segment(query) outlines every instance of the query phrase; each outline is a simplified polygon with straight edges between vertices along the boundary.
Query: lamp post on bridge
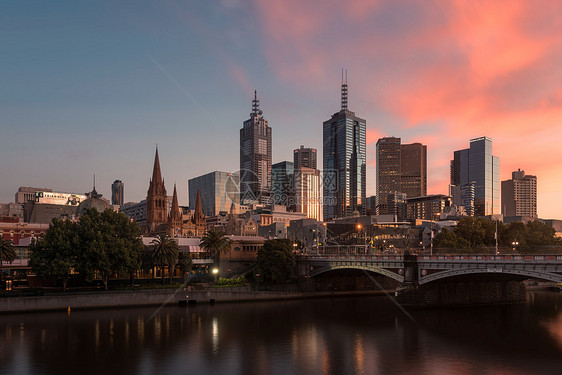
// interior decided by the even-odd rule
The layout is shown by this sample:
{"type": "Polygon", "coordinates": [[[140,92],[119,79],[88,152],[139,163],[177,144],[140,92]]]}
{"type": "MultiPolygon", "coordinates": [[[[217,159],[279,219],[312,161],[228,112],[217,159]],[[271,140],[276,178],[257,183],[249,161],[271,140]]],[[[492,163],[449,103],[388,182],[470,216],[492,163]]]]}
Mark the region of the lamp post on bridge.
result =
{"type": "MultiPolygon", "coordinates": [[[[366,245],[366,231],[367,230],[363,229],[364,233],[364,253],[367,254],[366,245]]],[[[357,224],[358,234],[358,236],[362,228],[362,226],[361,224],[357,224]]]]}

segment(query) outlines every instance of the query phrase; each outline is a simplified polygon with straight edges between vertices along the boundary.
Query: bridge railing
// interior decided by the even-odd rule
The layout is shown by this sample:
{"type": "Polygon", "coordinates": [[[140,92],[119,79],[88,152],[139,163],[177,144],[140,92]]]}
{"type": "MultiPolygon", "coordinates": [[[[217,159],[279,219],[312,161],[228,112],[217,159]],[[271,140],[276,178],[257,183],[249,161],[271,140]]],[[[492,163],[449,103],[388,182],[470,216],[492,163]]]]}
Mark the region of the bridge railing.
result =
{"type": "Polygon", "coordinates": [[[361,255],[339,254],[312,254],[302,254],[298,256],[303,257],[313,260],[324,260],[333,261],[337,260],[346,261],[371,261],[376,260],[403,261],[403,255],[385,255],[365,254],[361,255]]]}
{"type": "Polygon", "coordinates": [[[499,261],[506,262],[504,261],[525,262],[562,262],[562,255],[554,255],[550,254],[544,255],[495,255],[457,254],[450,255],[426,255],[418,256],[418,261],[467,261],[471,262],[476,261],[499,261]]]}

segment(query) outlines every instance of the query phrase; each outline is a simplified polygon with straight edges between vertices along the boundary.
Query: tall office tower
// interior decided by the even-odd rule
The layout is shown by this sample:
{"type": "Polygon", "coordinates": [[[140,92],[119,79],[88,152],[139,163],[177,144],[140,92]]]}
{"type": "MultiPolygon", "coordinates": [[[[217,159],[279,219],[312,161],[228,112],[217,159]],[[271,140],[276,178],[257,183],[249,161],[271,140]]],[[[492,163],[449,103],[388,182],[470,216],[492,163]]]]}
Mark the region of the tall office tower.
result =
{"type": "MultiPolygon", "coordinates": [[[[500,192],[499,169],[499,158],[492,155],[492,140],[487,137],[481,137],[470,140],[470,147],[467,149],[459,150],[454,152],[454,158],[451,162],[451,185],[460,187],[461,193],[461,200],[466,201],[465,196],[470,190],[466,184],[472,184],[474,193],[474,216],[482,216],[496,214],[500,214],[500,192]]],[[[458,201],[458,197],[453,197],[455,201],[458,201]]],[[[456,190],[452,188],[453,193],[456,190]]]]}
{"type": "Polygon", "coordinates": [[[202,211],[206,216],[217,216],[221,211],[228,212],[233,202],[237,206],[240,204],[239,195],[236,189],[239,185],[239,178],[238,174],[218,171],[216,171],[200,176],[188,180],[189,202],[190,209],[194,209],[197,201],[197,192],[200,192],[202,211]]]}
{"type": "Polygon", "coordinates": [[[378,140],[376,146],[376,186],[377,208],[377,214],[382,215],[389,214],[388,205],[388,196],[396,192],[400,192],[401,188],[401,139],[393,137],[386,137],[378,140]]]}
{"type": "Polygon", "coordinates": [[[167,195],[163,179],[161,174],[158,151],[158,148],[156,148],[152,179],[150,181],[147,197],[147,203],[146,226],[148,233],[155,232],[159,225],[167,223],[168,216],[167,212],[168,210],[167,195]]]}
{"type": "Polygon", "coordinates": [[[302,144],[299,149],[294,149],[294,169],[297,170],[302,167],[310,168],[313,169],[317,169],[317,150],[313,148],[305,148],[302,144]]]}
{"type": "Polygon", "coordinates": [[[112,195],[111,194],[111,199],[112,205],[118,205],[119,207],[123,206],[124,202],[124,186],[123,182],[119,180],[115,180],[111,187],[112,195]]]}
{"type": "Polygon", "coordinates": [[[321,196],[321,185],[320,170],[304,167],[299,168],[301,169],[295,170],[294,179],[295,202],[296,212],[305,213],[307,218],[312,218],[322,222],[322,212],[323,210],[321,196]]]}
{"type": "Polygon", "coordinates": [[[418,197],[427,195],[427,146],[420,143],[414,143],[410,144],[401,144],[401,160],[400,164],[401,168],[401,188],[400,192],[405,193],[408,198],[418,197]]]}
{"type": "Polygon", "coordinates": [[[272,186],[273,200],[274,204],[286,206],[288,210],[295,210],[294,183],[294,166],[293,162],[283,161],[272,165],[272,186]]]}
{"type": "Polygon", "coordinates": [[[408,198],[424,196],[427,192],[427,146],[420,143],[405,144],[401,144],[401,139],[393,137],[387,137],[377,140],[376,185],[378,214],[393,214],[388,209],[388,203],[387,196],[397,192],[406,194],[408,198]]]}
{"type": "Polygon", "coordinates": [[[254,202],[265,203],[269,203],[270,199],[272,183],[271,175],[272,165],[272,129],[268,126],[268,122],[263,116],[263,112],[259,108],[259,101],[257,98],[257,90],[252,103],[252,112],[249,119],[243,122],[243,127],[240,131],[240,177],[241,203],[249,203],[254,202]]]}
{"type": "Polygon", "coordinates": [[[341,217],[350,216],[355,210],[363,214],[366,212],[365,202],[366,198],[366,121],[356,116],[354,112],[350,111],[347,106],[348,93],[347,76],[344,82],[342,78],[341,93],[341,109],[328,120],[323,123],[323,185],[324,219],[328,220],[341,217]]]}
{"type": "Polygon", "coordinates": [[[512,172],[512,180],[501,181],[501,190],[502,214],[505,216],[522,216],[536,218],[537,216],[537,180],[536,176],[526,175],[524,170],[517,169],[519,170],[512,172]]]}

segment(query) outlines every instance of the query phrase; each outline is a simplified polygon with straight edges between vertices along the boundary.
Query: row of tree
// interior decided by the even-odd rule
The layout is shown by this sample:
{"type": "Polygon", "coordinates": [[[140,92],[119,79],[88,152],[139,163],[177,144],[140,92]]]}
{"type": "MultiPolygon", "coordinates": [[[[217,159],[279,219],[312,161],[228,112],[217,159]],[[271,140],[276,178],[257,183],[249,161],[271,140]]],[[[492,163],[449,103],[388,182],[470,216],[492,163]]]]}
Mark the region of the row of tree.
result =
{"type": "Polygon", "coordinates": [[[537,220],[524,223],[520,222],[516,222],[508,224],[480,217],[479,218],[469,217],[460,220],[457,225],[453,230],[443,229],[434,239],[434,246],[444,248],[467,249],[475,249],[495,246],[496,242],[496,232],[497,236],[498,245],[502,247],[511,247],[513,243],[517,243],[517,248],[526,251],[531,251],[541,246],[556,245],[562,245],[561,239],[556,237],[555,230],[551,227],[537,220]]]}
{"type": "MultiPolygon", "coordinates": [[[[137,224],[131,221],[126,215],[108,209],[100,213],[93,208],[85,212],[78,222],[54,219],[45,234],[31,243],[29,264],[38,277],[48,280],[55,280],[62,279],[64,291],[71,274],[78,273],[83,280],[88,281],[100,277],[107,291],[109,276],[117,276],[128,275],[132,281],[136,272],[141,269],[148,270],[158,265],[163,267],[167,265],[170,269],[170,278],[173,274],[172,270],[180,260],[180,269],[185,270],[191,268],[191,259],[189,254],[180,256],[179,249],[175,241],[167,236],[160,236],[153,241],[153,246],[146,248],[142,242],[137,224]]],[[[164,273],[162,268],[162,277],[164,281],[164,273]]]]}

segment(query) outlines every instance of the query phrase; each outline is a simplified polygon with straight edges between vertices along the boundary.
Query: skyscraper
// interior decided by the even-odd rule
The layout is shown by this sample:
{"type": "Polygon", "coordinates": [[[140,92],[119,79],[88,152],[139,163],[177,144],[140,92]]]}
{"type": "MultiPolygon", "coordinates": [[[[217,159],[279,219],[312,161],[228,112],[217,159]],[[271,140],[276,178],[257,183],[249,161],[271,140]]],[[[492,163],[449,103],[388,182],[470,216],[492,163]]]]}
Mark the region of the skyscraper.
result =
{"type": "Polygon", "coordinates": [[[414,143],[410,144],[401,144],[401,160],[400,164],[401,168],[401,192],[407,194],[405,195],[409,198],[425,196],[427,193],[427,146],[420,143],[414,143]]]}
{"type": "Polygon", "coordinates": [[[283,161],[272,165],[272,184],[273,202],[277,205],[284,205],[288,209],[293,211],[295,207],[294,196],[295,191],[294,188],[294,166],[293,162],[283,161]]]}
{"type": "Polygon", "coordinates": [[[263,112],[259,108],[259,101],[257,98],[257,90],[252,103],[252,112],[249,119],[244,121],[242,130],[240,128],[240,177],[241,203],[248,203],[252,202],[269,203],[272,185],[271,173],[272,169],[272,129],[268,126],[268,122],[263,116],[263,112]]]}
{"type": "MultiPolygon", "coordinates": [[[[451,190],[453,193],[461,191],[460,201],[466,201],[463,191],[470,191],[470,189],[462,188],[473,184],[474,198],[474,216],[482,216],[496,214],[500,214],[500,192],[499,169],[499,158],[492,155],[492,140],[487,137],[481,137],[470,140],[470,147],[467,149],[459,150],[454,152],[454,158],[451,162],[451,190]],[[460,187],[459,189],[452,188],[453,186],[460,187]]],[[[455,202],[459,201],[459,197],[452,196],[455,202]]]]}
{"type": "Polygon", "coordinates": [[[328,220],[351,215],[355,210],[365,214],[366,184],[366,121],[358,117],[347,108],[348,93],[347,76],[344,82],[342,78],[341,93],[341,108],[339,112],[333,114],[330,119],[323,123],[323,179],[324,219],[328,220]]]}
{"type": "Polygon", "coordinates": [[[524,170],[517,169],[519,170],[512,172],[512,180],[501,181],[501,199],[502,203],[501,207],[503,216],[521,216],[535,218],[537,217],[537,180],[536,176],[526,175],[524,170]]]}
{"type": "Polygon", "coordinates": [[[387,197],[396,193],[403,193],[409,198],[427,195],[427,146],[420,143],[405,144],[401,144],[401,139],[393,137],[385,137],[377,140],[376,167],[377,214],[394,214],[394,209],[389,211],[388,206],[390,202],[387,197]]]}
{"type": "Polygon", "coordinates": [[[295,207],[296,212],[305,213],[307,218],[311,218],[322,221],[321,181],[320,176],[320,171],[316,169],[302,167],[294,172],[295,207]]]}
{"type": "Polygon", "coordinates": [[[228,212],[232,203],[239,205],[239,195],[234,191],[235,187],[239,185],[239,180],[238,175],[226,172],[216,171],[188,180],[189,200],[189,206],[191,210],[196,206],[198,190],[200,192],[200,196],[202,211],[206,216],[217,216],[221,211],[228,212]]]}
{"type": "Polygon", "coordinates": [[[317,169],[317,150],[313,148],[305,148],[302,144],[299,149],[294,149],[294,169],[297,170],[303,167],[308,168],[317,169]]]}
{"type": "Polygon", "coordinates": [[[378,140],[376,146],[376,184],[377,214],[382,215],[388,214],[388,196],[396,192],[400,192],[401,188],[401,168],[400,164],[401,158],[401,139],[393,137],[386,137],[378,140]]]}
{"type": "Polygon", "coordinates": [[[112,205],[117,205],[121,207],[124,203],[124,186],[123,182],[119,180],[115,180],[111,187],[112,195],[111,194],[111,199],[112,205]]]}

